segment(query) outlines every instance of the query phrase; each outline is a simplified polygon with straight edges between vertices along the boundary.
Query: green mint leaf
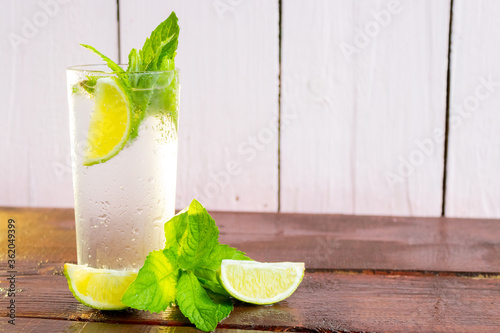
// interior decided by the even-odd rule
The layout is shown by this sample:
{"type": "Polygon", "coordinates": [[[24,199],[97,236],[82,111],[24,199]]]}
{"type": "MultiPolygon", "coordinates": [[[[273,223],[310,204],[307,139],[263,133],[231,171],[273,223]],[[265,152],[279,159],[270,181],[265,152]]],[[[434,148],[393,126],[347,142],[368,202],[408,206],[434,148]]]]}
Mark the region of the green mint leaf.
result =
{"type": "Polygon", "coordinates": [[[221,264],[222,260],[226,259],[241,260],[253,260],[246,256],[244,252],[237,250],[237,249],[224,244],[217,244],[212,250],[208,256],[201,262],[200,261],[199,267],[208,269],[216,271],[220,269],[221,264]]]}
{"type": "Polygon", "coordinates": [[[158,53],[156,59],[153,61],[157,64],[153,67],[157,70],[171,70],[175,68],[174,58],[176,54],[176,51],[178,44],[179,28],[176,20],[175,24],[177,29],[175,33],[171,36],[169,40],[161,49],[160,53],[158,53]]]}
{"type": "Polygon", "coordinates": [[[233,309],[233,305],[229,298],[217,296],[210,297],[208,292],[204,289],[196,277],[192,272],[182,272],[177,285],[177,303],[182,313],[199,329],[208,332],[214,330],[219,322],[228,316],[233,309]]]}
{"type": "Polygon", "coordinates": [[[112,60],[108,57],[103,54],[93,47],[88,45],[83,44],[79,44],[82,46],[88,49],[89,49],[100,56],[106,63],[110,69],[111,69],[114,73],[115,71],[122,81],[124,85],[124,87],[129,87],[130,85],[127,75],[123,75],[125,72],[123,68],[122,68],[112,60]]]}
{"type": "Polygon", "coordinates": [[[90,50],[100,56],[106,63],[110,69],[118,75],[125,85],[125,87],[131,86],[126,75],[123,75],[126,71],[122,68],[115,62],[100,52],[94,47],[89,45],[81,44],[80,45],[90,50]]]}
{"type": "Polygon", "coordinates": [[[133,91],[132,95],[135,115],[130,137],[133,141],[138,135],[138,129],[140,124],[145,117],[148,109],[167,114],[174,123],[177,130],[179,85],[177,75],[173,72],[158,73],[157,71],[172,71],[176,68],[174,60],[178,43],[179,30],[178,19],[173,11],[170,16],[156,28],[146,40],[141,50],[132,49],[128,57],[129,64],[127,69],[128,79],[133,91]],[[155,70],[154,74],[148,73],[155,70]]]}
{"type": "Polygon", "coordinates": [[[129,54],[128,57],[128,66],[127,71],[129,74],[129,80],[131,84],[132,87],[137,87],[139,82],[140,76],[135,73],[140,72],[141,72],[141,59],[138,52],[134,47],[129,54]]]}
{"type": "Polygon", "coordinates": [[[188,215],[187,208],[177,214],[167,222],[164,225],[164,231],[166,240],[165,244],[165,248],[171,249],[176,254],[179,252],[180,242],[187,230],[188,220],[189,220],[188,215]]]}
{"type": "Polygon", "coordinates": [[[127,72],[138,72],[142,71],[141,60],[139,53],[134,47],[129,54],[128,57],[128,65],[127,72]]]}
{"type": "Polygon", "coordinates": [[[168,58],[173,59],[178,45],[179,30],[178,20],[176,15],[173,11],[168,18],[159,25],[157,27],[146,40],[142,48],[139,53],[142,63],[142,71],[152,71],[159,70],[161,64],[164,58],[168,58]]]}
{"type": "Polygon", "coordinates": [[[252,260],[242,252],[230,246],[222,244],[217,244],[206,258],[195,268],[194,273],[199,279],[205,288],[210,290],[215,293],[223,295],[229,295],[219,282],[217,278],[217,273],[220,269],[221,263],[223,259],[244,260],[252,260]]]}
{"type": "Polygon", "coordinates": [[[164,57],[159,66],[158,70],[165,71],[170,70],[174,70],[175,68],[175,63],[174,59],[176,54],[175,51],[172,57],[173,58],[170,58],[164,57]]]}
{"type": "Polygon", "coordinates": [[[185,213],[179,214],[165,225],[165,233],[167,240],[166,247],[171,249],[177,253],[179,267],[185,270],[190,270],[202,263],[212,250],[216,246],[219,232],[214,221],[206,210],[197,200],[193,200],[185,213]],[[175,240],[172,236],[175,235],[175,240]]]}
{"type": "Polygon", "coordinates": [[[188,211],[188,222],[186,231],[180,243],[178,262],[180,267],[186,270],[191,269],[199,265],[212,250],[217,243],[219,232],[215,224],[215,222],[206,210],[197,200],[193,200],[190,205],[188,211]]]}
{"type": "Polygon", "coordinates": [[[77,88],[80,88],[87,92],[88,94],[92,96],[94,94],[95,86],[96,85],[99,78],[98,76],[88,74],[86,79],[79,82],[73,87],[73,93],[77,93],[79,89],[77,88]]]}
{"type": "Polygon", "coordinates": [[[176,287],[179,276],[179,269],[177,265],[175,254],[171,251],[167,250],[151,252],[146,259],[144,265],[140,270],[137,277],[124,294],[121,301],[126,305],[133,308],[141,310],[148,310],[151,312],[162,312],[176,300],[176,287]]]}
{"type": "MultiPolygon", "coordinates": [[[[147,84],[151,85],[155,88],[150,91],[146,106],[154,110],[166,115],[174,125],[177,133],[180,88],[178,72],[174,71],[172,67],[172,70],[168,70],[164,72],[158,73],[154,79],[146,77],[141,81],[141,84],[147,84]]],[[[173,60],[166,59],[170,61],[173,65],[173,60]]]]}
{"type": "Polygon", "coordinates": [[[109,68],[113,71],[118,73],[125,72],[121,67],[108,57],[93,47],[89,45],[83,44],[79,44],[82,46],[88,49],[89,49],[101,57],[107,64],[109,68]]]}
{"type": "Polygon", "coordinates": [[[211,292],[215,294],[221,295],[229,297],[230,295],[224,288],[217,280],[216,274],[215,273],[212,277],[212,271],[210,271],[202,270],[201,272],[195,269],[194,274],[195,274],[202,285],[206,290],[211,292]],[[211,279],[205,279],[205,278],[198,276],[203,274],[207,274],[207,276],[211,279]]]}

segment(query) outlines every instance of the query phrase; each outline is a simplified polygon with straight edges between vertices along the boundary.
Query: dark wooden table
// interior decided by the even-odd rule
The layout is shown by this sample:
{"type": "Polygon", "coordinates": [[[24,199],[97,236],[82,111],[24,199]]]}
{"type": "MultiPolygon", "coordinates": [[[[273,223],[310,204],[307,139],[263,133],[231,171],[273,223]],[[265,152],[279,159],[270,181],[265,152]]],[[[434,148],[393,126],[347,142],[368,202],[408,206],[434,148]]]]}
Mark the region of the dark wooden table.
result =
{"type": "MultiPolygon", "coordinates": [[[[406,218],[326,215],[239,213],[213,212],[221,233],[221,241],[237,247],[258,261],[304,261],[308,272],[298,290],[288,299],[272,306],[253,306],[238,302],[232,314],[218,325],[218,331],[228,333],[235,330],[260,331],[333,332],[500,332],[500,220],[492,220],[429,218],[406,218]]],[[[0,208],[1,254],[1,332],[172,332],[192,332],[197,331],[176,308],[160,314],[131,310],[116,312],[101,312],[84,306],[74,299],[68,288],[62,269],[64,262],[76,263],[76,248],[73,209],[0,208]],[[16,326],[8,324],[8,302],[7,231],[8,219],[14,219],[16,227],[16,326]]]]}

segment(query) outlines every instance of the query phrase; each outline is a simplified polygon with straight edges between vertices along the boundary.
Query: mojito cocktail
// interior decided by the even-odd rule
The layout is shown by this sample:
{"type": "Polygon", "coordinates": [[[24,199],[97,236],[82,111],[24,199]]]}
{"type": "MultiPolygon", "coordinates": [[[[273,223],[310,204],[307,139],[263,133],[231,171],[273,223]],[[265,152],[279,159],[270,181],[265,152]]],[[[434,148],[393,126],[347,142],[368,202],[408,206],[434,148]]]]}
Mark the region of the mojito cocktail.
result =
{"type": "Polygon", "coordinates": [[[104,66],[80,66],[68,70],[73,175],[78,264],[97,268],[139,270],[149,252],[164,247],[163,224],[174,215],[177,160],[178,95],[179,91],[177,70],[155,73],[134,73],[128,75],[136,80],[156,81],[153,87],[127,90],[120,86],[120,80],[116,73],[106,73],[104,66]]]}
{"type": "Polygon", "coordinates": [[[110,73],[103,65],[75,67],[68,69],[73,178],[74,190],[78,264],[101,269],[116,269],[139,270],[149,252],[163,247],[164,239],[163,224],[174,215],[175,205],[177,154],[177,141],[179,83],[177,70],[148,73],[128,73],[129,79],[155,82],[152,86],[139,89],[127,89],[122,87],[118,73],[110,73]]]}
{"type": "Polygon", "coordinates": [[[68,281],[69,289],[82,304],[101,310],[118,310],[126,308],[121,299],[149,255],[165,246],[164,223],[174,216],[176,183],[179,100],[179,71],[174,67],[179,34],[178,17],[172,12],[169,17],[155,28],[140,50],[132,49],[128,55],[128,65],[119,65],[92,46],[80,44],[99,56],[105,64],[72,67],[67,70],[75,211],[78,264],[66,263],[63,271],[68,281]]]}

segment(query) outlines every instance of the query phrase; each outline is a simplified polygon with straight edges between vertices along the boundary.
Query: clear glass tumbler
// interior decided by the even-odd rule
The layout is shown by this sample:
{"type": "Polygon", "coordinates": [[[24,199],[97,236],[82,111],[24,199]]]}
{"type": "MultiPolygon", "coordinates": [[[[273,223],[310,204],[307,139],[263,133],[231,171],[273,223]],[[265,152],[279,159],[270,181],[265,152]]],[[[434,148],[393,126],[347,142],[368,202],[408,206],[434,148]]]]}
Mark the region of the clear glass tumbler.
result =
{"type": "Polygon", "coordinates": [[[164,236],[163,225],[175,214],[176,172],[177,168],[179,93],[179,70],[153,72],[131,73],[110,72],[105,65],[74,66],[67,70],[70,117],[71,148],[75,211],[78,264],[100,269],[132,270],[136,271],[141,268],[149,252],[164,247],[164,236]]]}

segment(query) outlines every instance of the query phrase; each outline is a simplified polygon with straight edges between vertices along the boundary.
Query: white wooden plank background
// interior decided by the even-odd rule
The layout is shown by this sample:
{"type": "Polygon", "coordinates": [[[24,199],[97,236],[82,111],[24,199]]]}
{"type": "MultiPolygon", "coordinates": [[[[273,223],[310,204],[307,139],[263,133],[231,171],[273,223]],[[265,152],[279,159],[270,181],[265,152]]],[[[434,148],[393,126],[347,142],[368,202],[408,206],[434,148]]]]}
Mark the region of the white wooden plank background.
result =
{"type": "MultiPolygon", "coordinates": [[[[81,42],[92,44],[117,61],[119,51],[124,62],[131,47],[140,47],[151,30],[173,10],[177,12],[182,27],[177,66],[181,67],[182,93],[177,207],[182,208],[195,196],[211,209],[228,210],[277,211],[280,191],[282,211],[439,216],[441,209],[444,146],[441,135],[445,126],[446,78],[450,1],[371,0],[282,0],[281,188],[278,188],[278,89],[279,15],[278,0],[189,0],[149,0],[147,6],[138,0],[120,0],[121,53],[118,47],[117,1],[113,0],[98,1],[70,0],[31,1],[0,0],[0,62],[4,64],[0,84],[0,206],[72,206],[65,68],[70,65],[99,62],[98,58],[77,45],[81,42]],[[11,40],[17,37],[20,44],[14,48],[11,40]]],[[[498,52],[500,4],[493,0],[475,1],[455,0],[452,36],[449,136],[447,168],[446,215],[466,217],[500,217],[500,179],[498,175],[500,139],[499,85],[488,86],[484,81],[500,82],[500,68],[498,52]]]]}
{"type": "Polygon", "coordinates": [[[137,0],[120,0],[121,58],[126,59],[131,47],[140,48],[153,29],[173,11],[177,14],[181,28],[177,60],[177,66],[181,68],[181,108],[179,138],[179,160],[177,190],[177,208],[183,208],[195,197],[210,210],[276,211],[278,198],[277,147],[278,126],[276,120],[278,109],[278,76],[279,72],[278,51],[279,16],[277,0],[230,1],[226,0],[206,1],[159,0],[149,1],[147,6],[137,0]],[[253,147],[255,137],[257,149],[253,147]]]}
{"type": "Polygon", "coordinates": [[[455,0],[452,33],[449,137],[447,171],[446,216],[500,218],[500,60],[500,28],[500,2],[491,0],[483,1],[474,1],[455,0]]]}
{"type": "Polygon", "coordinates": [[[88,42],[112,57],[118,56],[117,37],[116,0],[94,1],[77,0],[69,1],[31,1],[1,0],[0,5],[0,62],[2,66],[0,83],[0,206],[73,206],[73,199],[69,151],[69,128],[66,83],[66,66],[77,64],[98,62],[95,56],[77,44],[88,42]],[[48,7],[41,5],[51,3],[48,7]]]}
{"type": "Polygon", "coordinates": [[[283,0],[282,61],[283,85],[282,114],[296,115],[281,130],[281,209],[288,212],[313,212],[437,216],[441,215],[443,163],[443,143],[434,141],[434,131],[444,132],[445,118],[447,58],[450,0],[402,1],[337,1],[323,0],[312,3],[304,0],[283,0]],[[420,148],[418,142],[428,146],[428,150],[420,148]],[[410,163],[408,173],[404,165],[410,163]]]}

